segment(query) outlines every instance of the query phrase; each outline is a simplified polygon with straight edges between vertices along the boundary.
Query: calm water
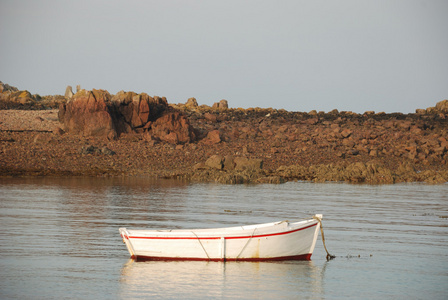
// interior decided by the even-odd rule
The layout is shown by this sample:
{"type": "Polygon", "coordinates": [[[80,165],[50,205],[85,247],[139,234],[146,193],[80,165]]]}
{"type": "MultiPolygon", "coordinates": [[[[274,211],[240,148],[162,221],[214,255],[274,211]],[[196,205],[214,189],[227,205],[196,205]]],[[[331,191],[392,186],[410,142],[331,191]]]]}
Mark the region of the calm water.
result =
{"type": "Polygon", "coordinates": [[[212,298],[261,299],[389,299],[448,299],[448,185],[433,185],[413,184],[378,186],[334,184],[290,183],[279,185],[239,185],[187,184],[170,181],[157,182],[139,179],[2,179],[0,185],[0,299],[208,299],[212,298]],[[327,247],[337,258],[327,263],[320,236],[311,261],[260,262],[132,262],[118,234],[118,227],[139,228],[187,228],[216,227],[307,218],[316,213],[322,213],[327,247]]]}

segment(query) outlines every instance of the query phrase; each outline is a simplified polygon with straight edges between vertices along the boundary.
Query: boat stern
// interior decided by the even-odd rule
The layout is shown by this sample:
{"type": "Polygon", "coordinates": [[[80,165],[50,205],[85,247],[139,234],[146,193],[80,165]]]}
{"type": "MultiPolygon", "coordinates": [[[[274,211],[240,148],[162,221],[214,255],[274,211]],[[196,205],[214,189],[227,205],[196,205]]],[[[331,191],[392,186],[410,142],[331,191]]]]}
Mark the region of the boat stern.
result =
{"type": "Polygon", "coordinates": [[[321,221],[323,217],[323,215],[321,214],[315,214],[313,217],[313,219],[320,220],[321,221]]]}
{"type": "Polygon", "coordinates": [[[317,224],[314,230],[314,236],[311,244],[310,251],[310,258],[314,251],[317,241],[319,233],[321,230],[322,223],[321,223],[323,216],[322,214],[315,214],[313,217],[313,219],[317,221],[317,224]]]}

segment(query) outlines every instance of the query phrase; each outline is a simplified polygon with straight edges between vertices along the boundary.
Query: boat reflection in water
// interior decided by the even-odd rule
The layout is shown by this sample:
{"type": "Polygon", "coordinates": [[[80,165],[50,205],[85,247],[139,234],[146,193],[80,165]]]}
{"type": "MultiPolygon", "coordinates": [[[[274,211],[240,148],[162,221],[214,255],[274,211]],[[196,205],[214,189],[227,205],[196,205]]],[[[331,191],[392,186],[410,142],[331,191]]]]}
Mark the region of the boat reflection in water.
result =
{"type": "Polygon", "coordinates": [[[323,295],[323,279],[325,267],[318,267],[311,261],[250,262],[177,261],[153,261],[137,262],[131,259],[122,268],[120,283],[120,298],[167,298],[188,299],[193,298],[197,299],[204,298],[240,298],[244,299],[255,298],[273,299],[278,298],[296,298],[300,296],[308,299],[314,295],[323,295]]]}

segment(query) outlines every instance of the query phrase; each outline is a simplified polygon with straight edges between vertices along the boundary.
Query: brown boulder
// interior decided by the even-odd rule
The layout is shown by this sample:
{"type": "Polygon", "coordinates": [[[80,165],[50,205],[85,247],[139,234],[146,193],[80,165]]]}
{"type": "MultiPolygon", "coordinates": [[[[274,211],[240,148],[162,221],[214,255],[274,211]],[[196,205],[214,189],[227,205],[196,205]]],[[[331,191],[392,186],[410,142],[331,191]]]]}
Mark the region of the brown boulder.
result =
{"type": "Polygon", "coordinates": [[[436,104],[436,108],[439,112],[444,113],[448,113],[448,100],[445,100],[441,101],[436,104]]]}
{"type": "Polygon", "coordinates": [[[212,155],[211,157],[206,160],[205,165],[208,167],[220,170],[222,170],[224,165],[224,158],[220,155],[212,155]]]}
{"type": "Polygon", "coordinates": [[[263,160],[261,159],[252,159],[241,157],[235,157],[234,160],[235,166],[235,170],[261,170],[263,166],[263,160]]]}
{"type": "Polygon", "coordinates": [[[348,129],[344,129],[341,133],[341,134],[343,138],[348,138],[353,132],[352,130],[348,129]]]}
{"type": "Polygon", "coordinates": [[[424,109],[416,109],[416,114],[422,115],[426,114],[426,110],[424,109]]]}
{"type": "Polygon", "coordinates": [[[74,96],[74,94],[72,90],[72,87],[71,86],[67,86],[65,93],[65,98],[70,99],[74,96]]]}
{"type": "Polygon", "coordinates": [[[137,94],[133,92],[127,92],[121,91],[111,98],[112,108],[114,114],[114,118],[117,125],[117,129],[118,133],[135,131],[139,128],[150,127],[146,126],[148,122],[156,120],[164,111],[168,109],[168,104],[165,98],[155,97],[153,98],[145,93],[137,94]]]}
{"type": "Polygon", "coordinates": [[[304,123],[308,125],[314,125],[318,123],[319,119],[317,118],[311,118],[304,121],[304,123]]]}
{"type": "MultiPolygon", "coordinates": [[[[426,113],[429,114],[446,113],[444,114],[448,113],[448,100],[444,100],[439,102],[438,102],[435,107],[430,107],[426,108],[426,113]]],[[[415,111],[418,113],[420,113],[416,111],[418,110],[415,111]]],[[[421,111],[420,109],[419,111],[421,111]]]]}
{"type": "Polygon", "coordinates": [[[220,101],[213,104],[212,108],[217,109],[227,109],[228,107],[228,101],[224,99],[220,101]]]}
{"type": "Polygon", "coordinates": [[[209,113],[205,113],[204,116],[204,118],[208,121],[213,122],[217,122],[217,116],[214,114],[209,113]]]}
{"type": "Polygon", "coordinates": [[[37,99],[40,99],[40,96],[36,95],[32,95],[29,91],[17,91],[12,87],[6,85],[2,86],[3,90],[0,94],[0,101],[8,104],[7,107],[10,108],[21,107],[19,108],[27,107],[31,107],[35,104],[37,99]]]}
{"type": "Polygon", "coordinates": [[[23,105],[30,104],[36,101],[36,100],[30,92],[25,90],[26,91],[21,91],[14,94],[14,95],[16,98],[16,102],[17,102],[23,105]]]}
{"type": "Polygon", "coordinates": [[[223,166],[224,169],[230,171],[234,170],[235,169],[235,165],[234,158],[232,155],[228,155],[224,157],[223,166]]]}
{"type": "Polygon", "coordinates": [[[221,135],[219,131],[220,130],[215,130],[208,132],[208,133],[205,139],[204,140],[205,143],[210,144],[216,144],[220,143],[222,139],[221,140],[221,135]]]}
{"type": "Polygon", "coordinates": [[[175,111],[171,111],[165,113],[159,118],[153,122],[151,126],[152,134],[162,140],[167,142],[174,143],[188,143],[194,141],[196,137],[193,128],[190,124],[187,118],[179,112],[175,111]]]}
{"type": "Polygon", "coordinates": [[[187,101],[186,105],[185,103],[186,108],[191,109],[195,109],[199,107],[199,106],[196,99],[194,98],[189,98],[187,101]]]}
{"type": "Polygon", "coordinates": [[[11,86],[0,81],[0,93],[11,92],[15,92],[19,91],[18,88],[11,86]]]}
{"type": "Polygon", "coordinates": [[[116,138],[117,134],[109,109],[106,103],[110,100],[111,96],[106,90],[94,90],[90,91],[82,90],[75,94],[72,101],[61,105],[59,113],[59,120],[64,126],[65,131],[77,134],[81,134],[87,136],[104,136],[110,138],[116,138]]]}

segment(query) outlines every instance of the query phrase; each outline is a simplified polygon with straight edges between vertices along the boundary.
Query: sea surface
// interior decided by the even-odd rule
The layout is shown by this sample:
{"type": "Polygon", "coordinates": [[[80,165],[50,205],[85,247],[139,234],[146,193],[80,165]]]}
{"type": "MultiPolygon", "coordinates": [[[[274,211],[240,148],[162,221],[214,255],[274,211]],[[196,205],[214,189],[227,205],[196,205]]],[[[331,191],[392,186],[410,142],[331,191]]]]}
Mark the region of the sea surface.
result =
{"type": "Polygon", "coordinates": [[[244,185],[192,184],[176,181],[127,178],[121,179],[73,178],[58,179],[34,178],[30,179],[0,179],[0,299],[448,299],[448,185],[405,184],[393,185],[361,185],[295,182],[278,185],[244,185]],[[207,228],[251,224],[284,220],[294,221],[308,218],[317,213],[324,214],[323,224],[327,249],[337,257],[328,262],[320,235],[311,261],[255,262],[194,262],[190,261],[162,262],[133,262],[117,231],[121,226],[132,229],[159,228],[207,228]]]}

